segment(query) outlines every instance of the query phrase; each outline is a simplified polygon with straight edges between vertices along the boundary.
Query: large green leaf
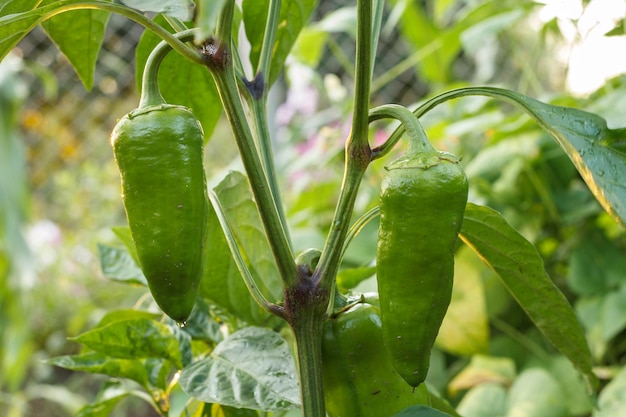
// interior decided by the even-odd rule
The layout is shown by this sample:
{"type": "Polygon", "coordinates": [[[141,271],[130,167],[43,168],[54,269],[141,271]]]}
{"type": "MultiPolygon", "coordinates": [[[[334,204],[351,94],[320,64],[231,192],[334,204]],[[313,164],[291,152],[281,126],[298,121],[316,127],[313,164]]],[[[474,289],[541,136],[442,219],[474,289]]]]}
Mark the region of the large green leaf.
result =
{"type": "Polygon", "coordinates": [[[165,325],[149,319],[135,319],[133,320],[116,321],[101,327],[97,327],[71,339],[84,345],[93,350],[110,356],[124,359],[143,358],[161,358],[168,359],[179,369],[183,367],[183,359],[179,343],[171,328],[165,325]]]}
{"type": "MultiPolygon", "coordinates": [[[[281,287],[280,278],[246,177],[240,173],[233,170],[214,189],[225,212],[245,259],[258,287],[268,300],[275,301],[281,298],[281,287]]],[[[236,266],[215,213],[211,207],[205,250],[205,267],[200,287],[201,295],[225,308],[238,317],[252,324],[260,324],[265,322],[271,317],[252,298],[236,266]]]]}
{"type": "Polygon", "coordinates": [[[436,342],[437,347],[449,353],[462,356],[469,356],[473,354],[487,352],[489,340],[489,326],[481,270],[487,269],[476,257],[469,248],[465,247],[460,249],[455,258],[455,277],[451,302],[441,325],[436,342]]]}
{"type": "Polygon", "coordinates": [[[607,212],[621,225],[626,226],[626,154],[626,127],[610,129],[605,119],[595,114],[578,109],[547,104],[510,90],[488,87],[468,87],[443,93],[420,106],[414,113],[419,117],[446,100],[473,95],[481,95],[499,99],[521,108],[543,128],[560,146],[566,153],[596,198],[607,212]]]}
{"type": "Polygon", "coordinates": [[[626,161],[626,129],[609,129],[606,120],[595,114],[576,109],[550,105],[525,96],[521,94],[504,90],[508,100],[522,107],[561,147],[567,154],[587,184],[591,191],[606,211],[622,224],[626,225],[626,161]]]}
{"type": "MultiPolygon", "coordinates": [[[[272,52],[270,75],[264,74],[269,86],[277,79],[285,61],[301,30],[306,24],[318,1],[312,0],[282,0],[280,14],[277,24],[276,38],[272,52]]],[[[254,69],[258,65],[265,29],[269,0],[244,0],[242,8],[246,34],[251,46],[250,59],[254,69]]]]}
{"type": "Polygon", "coordinates": [[[104,275],[111,280],[132,284],[137,284],[147,286],[147,282],[140,268],[127,251],[119,248],[98,244],[97,246],[99,254],[101,269],[104,275]]]}
{"type": "Polygon", "coordinates": [[[0,16],[5,16],[11,14],[23,12],[31,10],[37,6],[40,0],[2,0],[0,3],[0,16]]]}
{"type": "MultiPolygon", "coordinates": [[[[144,365],[143,361],[138,359],[122,359],[110,357],[97,352],[91,352],[86,354],[56,357],[48,360],[47,363],[67,369],[92,373],[104,374],[116,378],[127,378],[136,382],[145,387],[149,387],[149,378],[148,371],[144,365]]],[[[167,388],[163,385],[162,389],[167,388]]]]}
{"type": "MultiPolygon", "coordinates": [[[[78,74],[87,89],[92,88],[95,64],[100,48],[109,13],[98,10],[74,10],[68,15],[59,11],[67,11],[70,6],[82,2],[78,0],[49,0],[40,7],[30,10],[33,3],[29,0],[23,6],[18,7],[12,2],[6,4],[2,11],[4,13],[13,12],[0,18],[0,59],[3,59],[18,42],[39,24],[51,18],[53,22],[48,24],[46,30],[51,39],[58,45],[60,50],[66,55],[78,74]]],[[[92,5],[99,3],[110,5],[110,1],[101,1],[95,0],[92,5]]]]}
{"type": "MultiPolygon", "coordinates": [[[[205,141],[210,137],[222,113],[222,106],[212,76],[206,67],[190,61],[173,51],[162,61],[158,75],[160,91],[165,100],[169,103],[181,105],[191,108],[194,114],[201,122],[205,135],[205,141]]],[[[142,36],[136,50],[136,74],[137,87],[141,91],[141,79],[148,56],[161,39],[151,31],[146,30],[142,36]]],[[[166,23],[164,17],[158,16],[154,20],[166,28],[166,23]]]]}
{"type": "Polygon", "coordinates": [[[0,60],[4,58],[15,45],[40,23],[45,13],[44,9],[53,9],[53,7],[42,8],[30,11],[18,12],[15,11],[22,11],[11,3],[6,5],[7,10],[2,10],[3,14],[0,18],[0,60]]]}
{"type": "Polygon", "coordinates": [[[557,349],[566,356],[585,377],[590,385],[595,385],[595,376],[592,371],[591,354],[582,328],[572,308],[566,298],[554,284],[545,271],[543,261],[535,247],[507,223],[505,219],[494,210],[468,203],[460,235],[463,241],[475,250],[487,265],[497,273],[503,283],[534,323],[557,349]]]}
{"type": "Polygon", "coordinates": [[[231,335],[217,346],[207,358],[196,362],[182,371],[179,381],[181,388],[189,395],[202,401],[240,408],[268,411],[277,411],[299,407],[300,399],[295,364],[288,345],[280,335],[267,329],[256,327],[247,327],[231,335]]]}
{"type": "Polygon", "coordinates": [[[103,40],[107,24],[111,13],[99,10],[77,10],[57,15],[42,23],[42,27],[48,36],[69,60],[87,90],[91,89],[93,85],[96,64],[103,40]]]}

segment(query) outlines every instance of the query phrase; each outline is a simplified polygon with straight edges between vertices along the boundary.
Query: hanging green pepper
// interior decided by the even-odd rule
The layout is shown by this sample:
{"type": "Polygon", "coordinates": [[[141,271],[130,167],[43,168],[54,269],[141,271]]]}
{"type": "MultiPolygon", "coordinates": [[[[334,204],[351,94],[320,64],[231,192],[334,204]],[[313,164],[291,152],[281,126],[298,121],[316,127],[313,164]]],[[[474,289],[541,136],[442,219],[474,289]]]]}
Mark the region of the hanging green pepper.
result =
{"type": "Polygon", "coordinates": [[[153,51],[146,64],[143,79],[143,90],[139,108],[132,111],[121,119],[112,132],[111,141],[121,177],[123,202],[141,267],[155,301],[166,314],[178,322],[184,322],[190,314],[195,302],[197,288],[202,272],[202,248],[205,236],[208,208],[205,174],[203,167],[203,131],[200,124],[191,111],[183,106],[171,105],[165,103],[158,90],[157,77],[159,64],[170,49],[166,44],[161,44],[153,51]]]}
{"type": "Polygon", "coordinates": [[[392,416],[409,406],[417,404],[430,404],[429,396],[425,386],[420,387],[415,390],[408,386],[392,365],[392,360],[383,343],[380,312],[376,293],[363,296],[363,301],[354,305],[334,316],[325,325],[322,346],[323,380],[327,414],[331,417],[387,417],[392,416]]]}
{"type": "Polygon", "coordinates": [[[456,157],[450,154],[436,151],[429,143],[421,126],[412,114],[404,119],[411,143],[406,154],[386,167],[387,172],[380,189],[380,221],[377,250],[377,278],[385,344],[392,356],[394,367],[411,386],[416,387],[424,381],[428,370],[431,350],[450,302],[453,282],[455,246],[462,222],[468,195],[467,179],[456,157]]]}

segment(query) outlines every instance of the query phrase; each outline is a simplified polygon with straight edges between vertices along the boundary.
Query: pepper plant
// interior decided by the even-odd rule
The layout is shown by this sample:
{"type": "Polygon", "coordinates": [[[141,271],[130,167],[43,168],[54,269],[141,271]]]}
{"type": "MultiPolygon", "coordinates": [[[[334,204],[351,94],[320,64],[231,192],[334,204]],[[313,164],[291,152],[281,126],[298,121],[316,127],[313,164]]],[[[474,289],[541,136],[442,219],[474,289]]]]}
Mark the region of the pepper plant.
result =
{"type": "MultiPolygon", "coordinates": [[[[508,103],[526,113],[562,148],[601,205],[619,225],[626,222],[625,129],[610,129],[602,117],[579,109],[550,105],[507,89],[480,86],[443,91],[412,109],[392,104],[372,106],[370,99],[375,58],[385,0],[356,0],[356,48],[350,126],[344,149],[344,178],[323,246],[295,252],[274,158],[273,133],[269,123],[268,97],[301,30],[316,6],[315,0],[167,0],[161,1],[7,0],[0,9],[0,53],[3,58],[30,31],[40,24],[76,69],[86,88],[91,88],[98,52],[110,13],[126,16],[147,29],[137,51],[138,81],[143,94],[139,109],[125,117],[112,136],[121,173],[130,228],[114,229],[126,248],[99,247],[104,274],[119,281],[148,287],[167,316],[151,305],[108,313],[96,327],[72,339],[86,348],[81,354],[51,359],[54,365],[136,383],[131,387],[107,383],[94,403],[79,410],[78,416],[106,416],[124,396],[135,395],[150,403],[160,416],[212,416],[302,415],[308,417],[363,415],[416,417],[460,415],[425,379],[432,347],[450,300],[455,251],[461,244],[472,249],[497,276],[540,332],[578,370],[592,398],[598,386],[585,334],[569,302],[547,274],[537,249],[495,210],[467,199],[467,185],[457,156],[433,150],[419,119],[445,102],[476,95],[508,103]],[[336,281],[344,254],[359,232],[381,212],[378,248],[380,304],[377,295],[344,293],[336,281]],[[208,141],[222,113],[227,117],[244,168],[209,180],[207,189],[179,199],[186,187],[204,188],[198,134],[208,141]],[[386,166],[397,177],[393,194],[382,193],[381,206],[364,213],[353,212],[362,182],[376,161],[388,158],[406,137],[410,142],[406,157],[386,166]],[[373,143],[371,125],[387,119],[400,123],[381,143],[373,143]],[[166,54],[185,77],[163,80],[158,73],[166,54]],[[192,83],[195,95],[183,97],[175,95],[182,83],[192,83]],[[199,120],[182,127],[171,110],[199,120]],[[175,146],[173,140],[183,140],[192,134],[193,147],[175,146]],[[454,182],[447,182],[448,165],[454,170],[454,182]],[[243,47],[240,34],[245,32],[250,48],[243,47]]],[[[204,165],[211,165],[211,155],[204,155],[204,165]]]]}

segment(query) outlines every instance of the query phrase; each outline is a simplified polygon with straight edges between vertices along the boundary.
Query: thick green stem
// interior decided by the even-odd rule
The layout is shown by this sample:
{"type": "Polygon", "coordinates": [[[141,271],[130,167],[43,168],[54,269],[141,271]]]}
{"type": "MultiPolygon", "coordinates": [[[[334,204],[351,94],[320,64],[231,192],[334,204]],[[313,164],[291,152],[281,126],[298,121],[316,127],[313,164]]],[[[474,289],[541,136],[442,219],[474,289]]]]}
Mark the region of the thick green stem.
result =
{"type": "Polygon", "coordinates": [[[266,234],[285,288],[293,286],[297,281],[297,273],[294,258],[284,225],[268,180],[267,174],[262,163],[251,131],[237,86],[234,70],[231,46],[231,36],[234,1],[230,1],[224,6],[218,22],[215,41],[204,46],[204,62],[210,70],[215,80],[218,91],[237,144],[241,158],[248,176],[266,234]]]}
{"type": "Polygon", "coordinates": [[[42,22],[51,18],[59,14],[71,11],[85,9],[91,9],[107,11],[122,15],[140,24],[153,32],[163,40],[167,42],[171,47],[183,56],[191,61],[199,64],[203,64],[202,56],[194,49],[189,47],[179,40],[171,33],[141,13],[125,6],[114,3],[101,1],[91,1],[77,2],[73,0],[63,0],[22,14],[25,16],[30,14],[39,16],[32,23],[29,31],[33,29],[42,22]]]}
{"type": "Polygon", "coordinates": [[[293,329],[296,343],[299,378],[301,386],[301,397],[303,417],[325,417],[325,411],[322,374],[321,334],[322,335],[324,319],[322,316],[315,319],[311,318],[307,323],[302,323],[297,327],[293,329]]]}
{"type": "Polygon", "coordinates": [[[294,284],[296,277],[296,270],[292,252],[268,182],[266,174],[260,161],[238,92],[232,66],[227,65],[223,70],[216,70],[212,71],[226,114],[234,134],[244,166],[248,175],[249,180],[270,245],[284,284],[287,287],[294,284]]]}
{"type": "Polygon", "coordinates": [[[292,251],[268,181],[267,175],[261,162],[238,90],[234,72],[231,46],[231,33],[234,2],[232,1],[226,4],[220,15],[217,28],[217,39],[204,46],[204,62],[210,70],[214,78],[219,94],[236,141],[243,164],[248,176],[266,234],[284,286],[288,288],[297,282],[297,272],[292,251]]]}
{"type": "Polygon", "coordinates": [[[323,387],[321,346],[323,329],[330,292],[314,284],[311,278],[310,271],[300,270],[297,284],[285,290],[285,313],[294,335],[295,339],[297,361],[299,376],[303,417],[325,417],[325,408],[323,387]]]}

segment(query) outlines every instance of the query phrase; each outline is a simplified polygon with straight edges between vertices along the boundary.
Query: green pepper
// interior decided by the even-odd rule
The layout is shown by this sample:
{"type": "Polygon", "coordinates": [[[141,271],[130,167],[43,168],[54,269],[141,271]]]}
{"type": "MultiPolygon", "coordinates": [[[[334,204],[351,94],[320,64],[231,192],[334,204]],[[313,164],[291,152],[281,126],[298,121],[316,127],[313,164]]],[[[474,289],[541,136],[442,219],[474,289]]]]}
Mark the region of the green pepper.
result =
{"type": "Polygon", "coordinates": [[[431,350],[450,302],[453,282],[455,248],[467,201],[468,189],[467,179],[456,157],[448,153],[438,152],[430,145],[420,125],[413,125],[411,131],[411,144],[406,154],[387,166],[387,173],[382,183],[380,193],[380,220],[377,249],[377,281],[383,324],[383,337],[395,368],[408,384],[415,387],[424,382],[428,370],[431,350]]]}
{"type": "Polygon", "coordinates": [[[403,379],[394,369],[391,357],[386,350],[383,342],[380,312],[376,293],[363,297],[363,301],[348,307],[345,311],[341,311],[325,323],[322,345],[322,367],[326,409],[329,417],[385,417],[392,416],[409,406],[417,404],[430,404],[429,396],[425,386],[414,389],[407,385],[403,379]]]}
{"type": "Polygon", "coordinates": [[[156,78],[159,64],[170,48],[162,43],[152,53],[146,64],[143,81],[143,90],[139,108],[130,112],[119,121],[112,132],[111,141],[121,178],[123,202],[140,265],[154,299],[163,312],[178,322],[184,322],[190,314],[195,302],[197,288],[202,272],[202,249],[205,237],[208,212],[208,202],[203,161],[203,149],[204,137],[201,125],[189,109],[182,106],[166,104],[159,93],[156,78]]]}

